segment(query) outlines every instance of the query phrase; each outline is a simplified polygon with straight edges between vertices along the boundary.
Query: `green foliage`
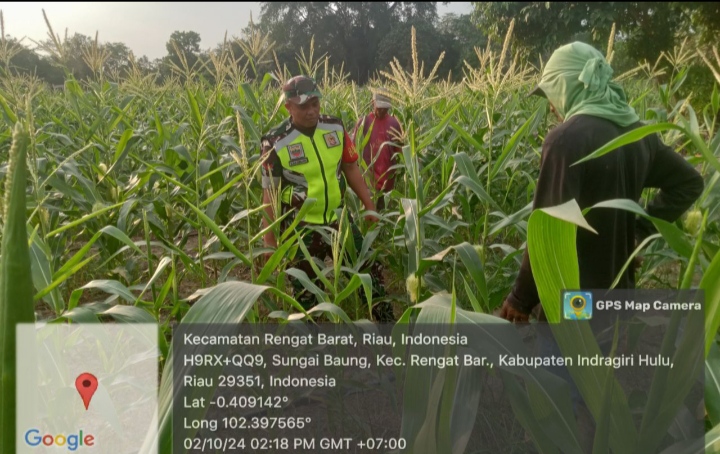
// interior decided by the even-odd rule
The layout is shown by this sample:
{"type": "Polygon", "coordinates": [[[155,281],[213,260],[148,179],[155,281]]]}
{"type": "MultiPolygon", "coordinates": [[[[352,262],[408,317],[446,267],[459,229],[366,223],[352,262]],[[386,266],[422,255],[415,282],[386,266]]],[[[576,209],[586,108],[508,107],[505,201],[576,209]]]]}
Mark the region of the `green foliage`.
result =
{"type": "Polygon", "coordinates": [[[714,4],[694,2],[475,2],[474,20],[484,32],[492,36],[504,36],[512,19],[516,19],[515,32],[519,45],[529,50],[534,60],[539,54],[545,61],[554,49],[571,41],[580,40],[604,49],[612,24],[616,25],[616,41],[623,44],[624,55],[618,57],[637,62],[647,61],[654,62],[665,52],[669,52],[685,37],[697,37],[701,43],[717,44],[717,32],[720,28],[720,23],[717,19],[718,9],[714,4]]]}
{"type": "MultiPolygon", "coordinates": [[[[669,318],[660,353],[675,362],[677,368],[658,368],[653,377],[639,429],[635,426],[627,399],[611,368],[599,368],[570,365],[568,369],[590,411],[599,425],[595,441],[596,452],[607,452],[606,444],[615,452],[655,452],[664,440],[659,434],[665,434],[679,410],[684,409],[684,401],[702,368],[702,337],[696,334],[702,331],[703,314],[698,311],[688,313],[685,328],[679,332],[681,312],[674,312],[669,318]]],[[[579,273],[576,251],[574,250],[576,225],[589,228],[575,200],[559,206],[535,211],[530,217],[528,243],[531,262],[543,308],[547,315],[554,336],[563,355],[573,357],[582,356],[587,358],[601,353],[589,324],[583,323],[561,323],[558,296],[563,289],[580,288],[579,273]]],[[[616,336],[613,344],[617,346],[617,331],[619,327],[616,322],[616,336]]],[[[686,448],[680,452],[692,452],[686,448]]]]}
{"type": "Polygon", "coordinates": [[[178,73],[183,74],[189,74],[190,70],[195,68],[199,60],[201,36],[196,32],[192,31],[174,31],[171,35],[169,41],[166,43],[167,55],[163,60],[165,72],[164,74],[168,75],[170,70],[174,70],[178,73]]]}
{"type": "Polygon", "coordinates": [[[324,3],[262,2],[259,27],[277,43],[277,54],[280,64],[295,70],[295,55],[298,48],[307,48],[313,38],[317,52],[322,55],[327,54],[335,65],[343,65],[354,80],[363,83],[388,61],[387,51],[394,56],[402,46],[397,39],[390,41],[391,36],[408,36],[409,24],[427,27],[436,34],[433,23],[437,18],[435,2],[330,2],[324,3]]]}
{"type": "Polygon", "coordinates": [[[192,31],[175,31],[171,34],[170,39],[166,45],[166,48],[170,56],[176,57],[181,53],[186,55],[193,54],[198,54],[200,51],[200,43],[201,39],[199,33],[192,31]]]}
{"type": "MultiPolygon", "coordinates": [[[[379,43],[377,53],[377,68],[387,69],[393,58],[397,58],[403,68],[412,67],[412,52],[408,38],[411,34],[412,23],[396,25],[385,35],[379,43]]],[[[417,55],[420,61],[429,63],[437,61],[441,53],[446,51],[451,43],[444,36],[440,37],[432,24],[420,23],[415,26],[417,37],[417,55]]],[[[447,74],[447,69],[440,66],[440,74],[447,74]]]]}
{"type": "Polygon", "coordinates": [[[165,46],[168,54],[151,62],[145,57],[135,58],[124,43],[103,43],[79,33],[42,41],[37,49],[32,49],[8,36],[7,47],[17,50],[11,54],[0,49],[0,58],[5,58],[5,67],[11,68],[14,74],[33,74],[50,85],[60,86],[70,72],[76,80],[86,81],[95,74],[99,66],[105,76],[117,81],[131,73],[145,78],[158,69],[161,74],[154,80],[161,84],[175,77],[195,79],[201,77],[214,83],[218,77],[218,65],[233,64],[234,71],[249,79],[262,79],[267,72],[275,70],[281,72],[287,66],[293,73],[304,70],[298,63],[299,49],[307,49],[313,43],[320,62],[327,55],[336,67],[342,66],[346,74],[357,82],[363,83],[374,77],[378,70],[387,69],[392,57],[397,56],[405,65],[410,60],[406,41],[411,25],[417,27],[422,41],[421,59],[428,62],[436,60],[441,51],[447,51],[447,56],[439,73],[444,78],[451,70],[458,77],[465,58],[473,57],[473,46],[485,44],[482,33],[471,23],[469,15],[438,17],[435,2],[343,2],[313,3],[263,2],[259,23],[250,23],[238,37],[232,37],[211,51],[200,50],[201,35],[194,31],[173,31],[165,46]]]}
{"type": "MultiPolygon", "coordinates": [[[[166,362],[172,325],[193,320],[280,322],[318,316],[337,322],[366,318],[374,301],[365,267],[373,259],[385,265],[389,299],[400,312],[419,302],[433,301],[437,318],[489,320],[511,288],[526,244],[535,242],[544,229],[531,229],[531,207],[543,139],[552,125],[545,100],[527,96],[538,74],[511,46],[513,37],[476,51],[463,70],[463,83],[438,78],[441,63],[434,59],[429,7],[396,6],[401,27],[418,20],[417,39],[398,35],[401,63],[372,78],[372,86],[385,84],[396,106],[393,112],[403,124],[402,152],[394,157],[399,179],[378,224],[367,224],[356,196],[348,190],[345,209],[366,237],[358,252],[348,240],[347,223],[333,241],[336,263],[314,262],[321,281],[315,285],[295,267],[295,261],[308,253],[294,228],[284,229],[280,218],[270,227],[281,241],[276,251],[263,245],[260,137],[286,116],[278,90],[286,70],[267,71],[272,41],[259,29],[199,60],[197,66],[163,78],[136,62],[118,79],[98,69],[82,81],[63,65],[64,89],[52,90],[5,65],[0,87],[0,159],[7,161],[12,142],[11,132],[18,121],[36,124],[28,150],[27,203],[18,208],[28,217],[21,228],[32,242],[27,286],[40,319],[48,322],[155,321],[161,326],[160,345],[166,362]],[[305,312],[291,296],[290,278],[295,278],[319,300],[314,308],[305,312]]],[[[708,188],[696,207],[707,219],[699,240],[695,228],[666,223],[658,236],[635,251],[646,260],[637,274],[639,286],[678,286],[698,282],[715,302],[719,229],[717,158],[718,130],[716,119],[720,98],[698,99],[693,110],[682,96],[682,88],[688,79],[689,57],[675,60],[664,84],[639,71],[623,80],[631,102],[650,125],[639,132],[662,131],[664,141],[686,154],[702,172],[708,188]],[[680,276],[665,277],[668,267],[680,276]]],[[[326,48],[311,54],[308,46],[288,48],[289,59],[299,53],[302,66],[315,70],[323,90],[323,112],[341,117],[348,126],[365,113],[371,90],[351,83],[340,61],[317,58],[326,48]]],[[[423,415],[408,428],[428,426],[457,411],[457,418],[474,416],[452,408],[451,386],[430,387],[423,415]]],[[[515,411],[550,406],[558,390],[552,383],[525,388],[512,398],[515,411]]],[[[614,394],[609,403],[596,401],[592,408],[610,439],[624,428],[605,415],[622,405],[622,396],[614,394]]],[[[467,424],[457,434],[440,425],[436,447],[463,439],[467,424]]],[[[608,373],[580,379],[600,390],[615,389],[608,373]]],[[[162,424],[167,427],[170,376],[167,368],[163,379],[162,424]]],[[[719,310],[708,306],[708,341],[713,346],[719,310]]],[[[536,435],[537,445],[563,449],[577,444],[572,436],[558,447],[546,436],[536,435]]],[[[557,404],[551,412],[560,416],[562,434],[572,434],[572,423],[557,404]]],[[[473,43],[459,28],[453,42],[473,43]]],[[[524,417],[523,426],[532,432],[538,422],[524,417]]],[[[574,251],[570,240],[562,255],[570,257],[574,251]]],[[[667,394],[667,380],[654,394],[667,394]]],[[[461,387],[474,377],[459,376],[461,387]]],[[[90,41],[90,52],[103,51],[90,41]]],[[[452,21],[441,33],[449,37],[452,21]]],[[[654,196],[650,190],[639,204],[654,196]]]]}

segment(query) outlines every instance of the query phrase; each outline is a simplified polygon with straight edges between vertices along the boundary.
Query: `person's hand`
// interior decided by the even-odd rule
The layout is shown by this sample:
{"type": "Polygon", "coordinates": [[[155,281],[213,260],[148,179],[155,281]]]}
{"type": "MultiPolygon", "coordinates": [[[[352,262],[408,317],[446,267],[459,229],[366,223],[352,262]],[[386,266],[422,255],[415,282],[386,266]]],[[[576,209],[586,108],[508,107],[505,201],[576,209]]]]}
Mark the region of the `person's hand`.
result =
{"type": "Polygon", "coordinates": [[[502,306],[500,310],[499,317],[500,317],[509,321],[512,323],[527,323],[529,319],[529,315],[516,310],[512,307],[507,299],[505,299],[502,306]]]}
{"type": "Polygon", "coordinates": [[[379,222],[379,218],[376,216],[370,213],[369,213],[364,216],[364,218],[365,220],[373,224],[379,222]]]}
{"type": "Polygon", "coordinates": [[[377,209],[375,205],[372,201],[368,201],[368,202],[364,204],[365,212],[363,216],[366,221],[372,224],[379,223],[379,217],[372,213],[377,213],[377,209]]]}

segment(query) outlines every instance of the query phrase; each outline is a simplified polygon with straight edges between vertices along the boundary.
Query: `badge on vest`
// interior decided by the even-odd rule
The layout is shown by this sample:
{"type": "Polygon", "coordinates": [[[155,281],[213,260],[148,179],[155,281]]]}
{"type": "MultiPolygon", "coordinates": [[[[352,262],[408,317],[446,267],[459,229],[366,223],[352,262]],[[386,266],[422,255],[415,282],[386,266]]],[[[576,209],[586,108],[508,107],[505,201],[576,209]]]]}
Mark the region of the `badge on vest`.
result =
{"type": "Polygon", "coordinates": [[[289,162],[289,166],[294,166],[307,163],[308,159],[305,156],[303,145],[300,143],[296,143],[298,144],[294,144],[287,146],[290,159],[289,162]]]}
{"type": "Polygon", "coordinates": [[[339,139],[336,131],[334,131],[323,135],[326,145],[328,148],[332,148],[340,145],[340,141],[339,139]]]}

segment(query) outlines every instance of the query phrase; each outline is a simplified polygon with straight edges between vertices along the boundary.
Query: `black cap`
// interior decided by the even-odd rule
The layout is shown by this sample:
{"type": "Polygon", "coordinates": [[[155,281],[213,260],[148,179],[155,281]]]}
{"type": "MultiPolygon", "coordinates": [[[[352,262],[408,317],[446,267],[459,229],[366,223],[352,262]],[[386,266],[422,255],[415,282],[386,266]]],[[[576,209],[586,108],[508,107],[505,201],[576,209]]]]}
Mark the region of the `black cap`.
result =
{"type": "Polygon", "coordinates": [[[299,75],[288,80],[282,87],[286,100],[298,104],[303,104],[313,98],[321,98],[322,96],[314,79],[304,75],[299,75]]]}

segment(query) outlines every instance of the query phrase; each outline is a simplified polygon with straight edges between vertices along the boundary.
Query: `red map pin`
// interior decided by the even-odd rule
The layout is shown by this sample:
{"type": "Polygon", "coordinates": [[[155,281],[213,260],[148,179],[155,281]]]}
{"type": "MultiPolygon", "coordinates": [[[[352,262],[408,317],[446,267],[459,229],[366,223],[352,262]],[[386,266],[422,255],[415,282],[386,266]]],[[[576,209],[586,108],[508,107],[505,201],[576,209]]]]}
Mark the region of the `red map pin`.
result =
{"type": "Polygon", "coordinates": [[[82,399],[87,411],[91,400],[98,386],[98,382],[96,377],[89,373],[82,373],[76,378],[75,385],[82,399]]]}

